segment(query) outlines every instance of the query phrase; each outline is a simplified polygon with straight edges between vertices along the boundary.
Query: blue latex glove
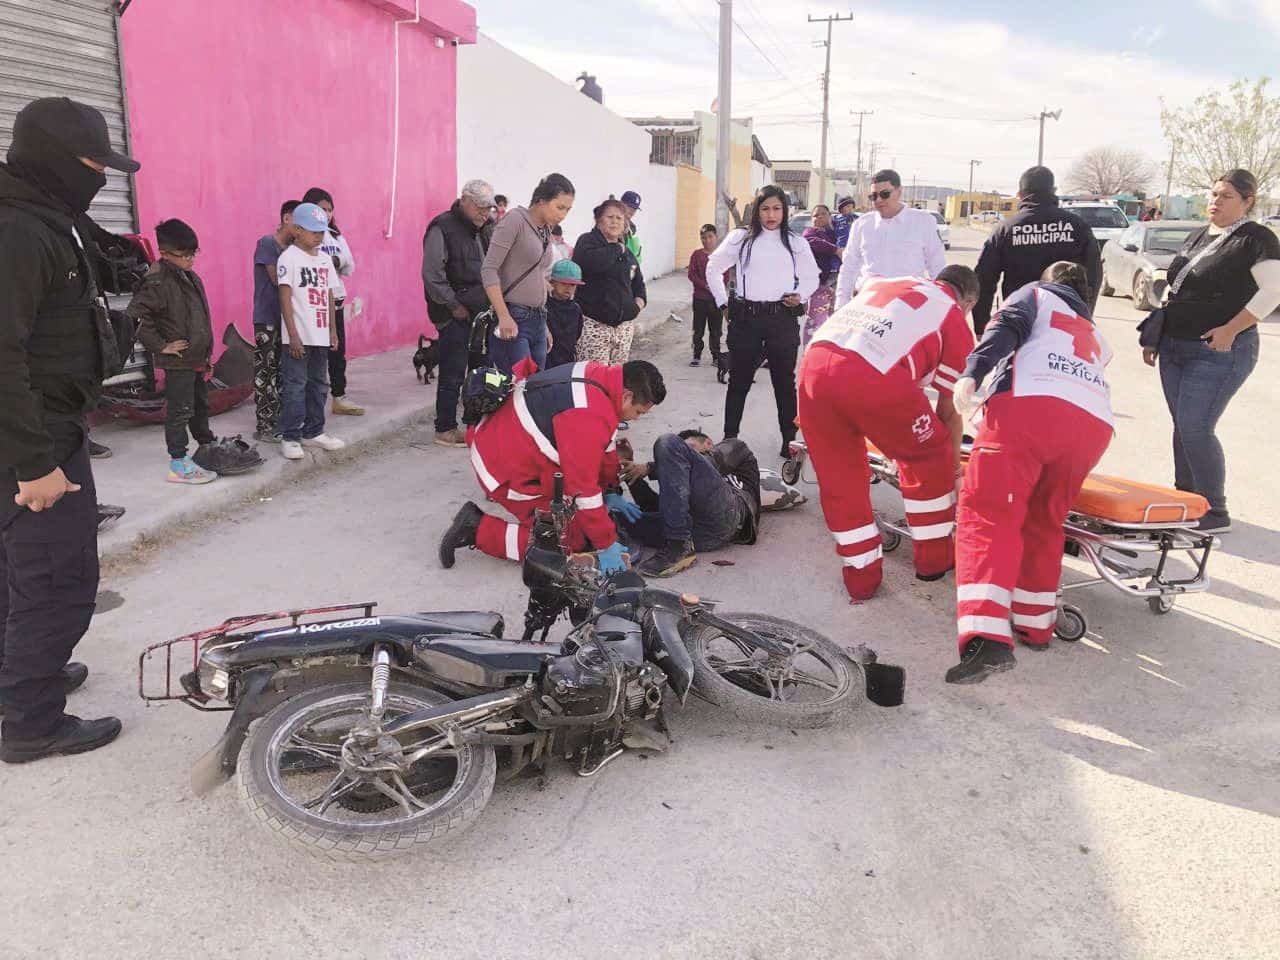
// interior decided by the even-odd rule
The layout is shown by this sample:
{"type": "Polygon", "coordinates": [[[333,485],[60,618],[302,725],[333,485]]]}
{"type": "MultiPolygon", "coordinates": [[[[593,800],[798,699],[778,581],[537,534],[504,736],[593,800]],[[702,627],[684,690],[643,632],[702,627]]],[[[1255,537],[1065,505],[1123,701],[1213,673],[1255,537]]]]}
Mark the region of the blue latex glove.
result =
{"type": "Polygon", "coordinates": [[[629,522],[636,523],[643,515],[643,511],[634,503],[614,492],[605,496],[605,504],[609,511],[619,513],[629,522]]]}
{"type": "Polygon", "coordinates": [[[626,569],[624,559],[626,552],[622,544],[616,541],[611,546],[597,553],[597,563],[599,572],[603,575],[609,575],[622,572],[626,569]]]}

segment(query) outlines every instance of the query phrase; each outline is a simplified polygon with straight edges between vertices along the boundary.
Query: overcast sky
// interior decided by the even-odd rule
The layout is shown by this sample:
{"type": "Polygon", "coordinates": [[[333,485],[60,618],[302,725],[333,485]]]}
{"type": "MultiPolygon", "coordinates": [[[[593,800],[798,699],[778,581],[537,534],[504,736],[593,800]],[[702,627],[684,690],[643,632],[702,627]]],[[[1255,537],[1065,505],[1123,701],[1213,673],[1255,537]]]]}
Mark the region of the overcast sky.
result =
{"type": "MultiPolygon", "coordinates": [[[[1011,193],[1020,171],[1035,161],[1039,124],[1031,117],[1044,108],[1063,111],[1061,121],[1046,121],[1046,162],[1063,178],[1073,159],[1094,146],[1116,145],[1140,150],[1161,164],[1160,191],[1168,149],[1159,124],[1160,98],[1177,105],[1232,79],[1274,73],[1280,60],[1280,0],[1204,0],[1119,3],[1100,0],[1061,0],[1055,3],[970,0],[962,5],[934,0],[902,0],[854,5],[855,21],[835,24],[832,57],[830,166],[854,167],[858,132],[850,110],[872,110],[863,133],[864,163],[872,141],[880,144],[876,165],[895,164],[905,181],[967,187],[970,159],[980,159],[975,186],[1011,193]]],[[[624,115],[688,115],[693,109],[709,109],[716,94],[717,0],[557,0],[475,0],[481,31],[568,82],[584,69],[598,76],[609,108],[624,115]]],[[[792,0],[735,0],[733,115],[754,117],[763,147],[774,159],[819,158],[823,49],[813,43],[825,36],[825,26],[806,23],[806,16],[849,12],[850,8],[792,0]]]]}

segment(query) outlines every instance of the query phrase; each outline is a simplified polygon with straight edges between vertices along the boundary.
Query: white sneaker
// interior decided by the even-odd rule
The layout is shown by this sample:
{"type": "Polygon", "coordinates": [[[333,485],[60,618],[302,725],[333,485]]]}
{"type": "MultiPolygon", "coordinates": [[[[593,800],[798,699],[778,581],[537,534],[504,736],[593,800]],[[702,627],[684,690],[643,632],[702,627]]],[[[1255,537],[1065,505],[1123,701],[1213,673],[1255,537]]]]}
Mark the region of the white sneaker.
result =
{"type": "Polygon", "coordinates": [[[342,449],[346,446],[345,441],[338,438],[331,437],[323,433],[313,438],[304,438],[301,443],[306,446],[316,446],[328,451],[336,451],[342,449]]]}
{"type": "Polygon", "coordinates": [[[281,445],[281,453],[284,458],[290,460],[299,460],[303,459],[305,455],[301,444],[296,441],[282,440],[281,445]]]}

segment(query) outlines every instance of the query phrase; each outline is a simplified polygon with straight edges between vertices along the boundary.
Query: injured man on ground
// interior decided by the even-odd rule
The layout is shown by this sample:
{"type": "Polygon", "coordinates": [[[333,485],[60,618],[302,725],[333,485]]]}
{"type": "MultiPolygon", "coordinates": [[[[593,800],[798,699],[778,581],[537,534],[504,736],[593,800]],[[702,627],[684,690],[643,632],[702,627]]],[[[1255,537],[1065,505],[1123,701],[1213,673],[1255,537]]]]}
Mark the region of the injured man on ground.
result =
{"type": "Polygon", "coordinates": [[[731,544],[754,544],[757,540],[760,511],[787,509],[805,501],[799,491],[784,484],[776,473],[761,470],[751,449],[740,439],[726,439],[717,444],[699,430],[691,430],[661,436],[654,445],[652,461],[636,461],[629,441],[617,442],[623,478],[627,483],[635,502],[611,494],[608,504],[621,534],[635,553],[649,554],[637,565],[640,572],[649,577],[668,577],[686,569],[695,562],[698,553],[716,550],[731,544]]]}

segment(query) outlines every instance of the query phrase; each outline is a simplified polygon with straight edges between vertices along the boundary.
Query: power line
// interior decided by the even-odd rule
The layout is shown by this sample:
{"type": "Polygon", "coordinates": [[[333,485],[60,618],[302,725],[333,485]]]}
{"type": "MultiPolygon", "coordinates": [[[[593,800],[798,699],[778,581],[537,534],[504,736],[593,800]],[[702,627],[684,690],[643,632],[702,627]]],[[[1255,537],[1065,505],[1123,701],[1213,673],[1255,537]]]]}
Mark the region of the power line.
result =
{"type": "Polygon", "coordinates": [[[714,36],[710,32],[696,17],[686,5],[684,0],[677,0],[677,2],[687,18],[694,23],[703,34],[711,45],[713,49],[717,49],[717,42],[714,36]]]}

